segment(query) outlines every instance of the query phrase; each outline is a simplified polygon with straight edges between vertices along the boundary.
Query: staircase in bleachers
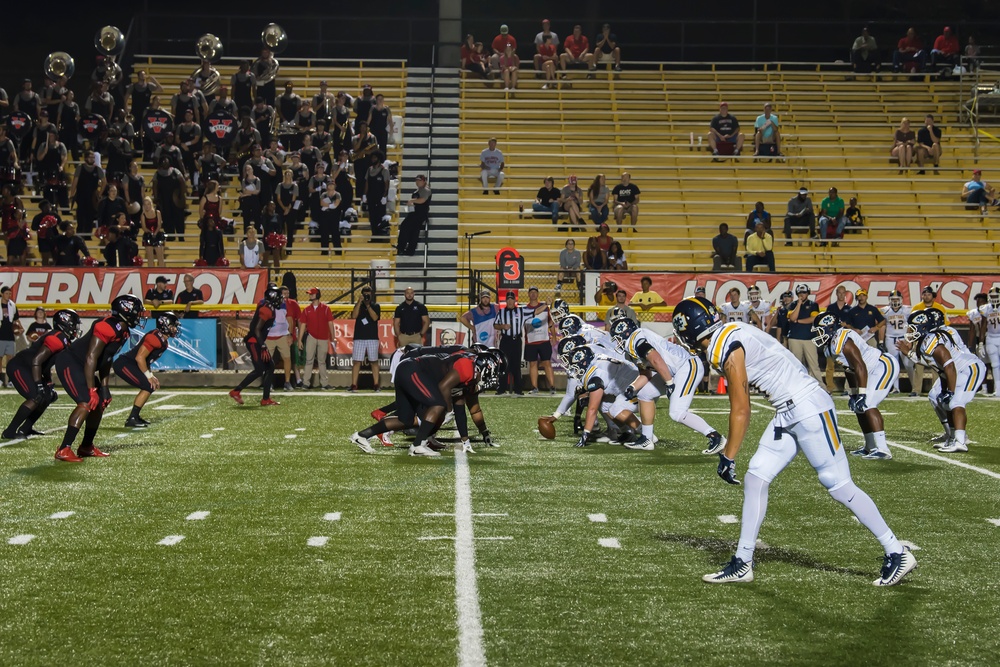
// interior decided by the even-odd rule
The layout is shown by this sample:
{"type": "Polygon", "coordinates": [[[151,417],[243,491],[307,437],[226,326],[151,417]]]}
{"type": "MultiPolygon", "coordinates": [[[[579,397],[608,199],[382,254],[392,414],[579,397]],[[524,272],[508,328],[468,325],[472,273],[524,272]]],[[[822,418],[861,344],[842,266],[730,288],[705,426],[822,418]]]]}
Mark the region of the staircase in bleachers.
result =
{"type": "Polygon", "coordinates": [[[970,127],[960,123],[958,82],[899,77],[851,77],[841,71],[773,71],[674,70],[662,68],[623,72],[618,78],[603,69],[593,81],[576,72],[558,89],[541,89],[542,81],[523,71],[521,87],[514,95],[470,77],[462,81],[459,233],[491,230],[491,243],[473,246],[473,267],[491,268],[495,248],[509,243],[520,249],[532,269],[555,269],[565,240],[574,237],[581,252],[594,225],[588,222],[586,234],[560,232],[546,216],[532,217],[529,208],[545,176],[553,176],[559,188],[575,173],[584,192],[597,173],[604,173],[611,188],[626,170],[642,191],[637,233],[610,231],[623,244],[631,269],[711,270],[711,241],[722,221],[739,235],[757,199],[772,213],[778,271],[996,271],[1000,233],[990,219],[965,210],[958,196],[974,165],[984,169],[985,180],[1000,181],[1000,147],[976,144],[970,127]],[[822,246],[798,235],[794,246],[786,247],[780,235],[787,203],[802,184],[808,187],[816,207],[832,185],[845,200],[856,195],[865,218],[865,228],[834,246],[822,246]],[[918,176],[916,167],[901,175],[889,157],[894,132],[905,115],[917,130],[927,112],[934,114],[944,133],[941,168],[918,176]],[[722,100],[739,120],[748,144],[741,157],[713,161],[707,146],[708,124],[722,100]],[[752,153],[753,122],[767,101],[781,120],[783,160],[754,160],[752,153]],[[505,155],[506,178],[502,196],[481,195],[479,154],[492,135],[505,155]]]}

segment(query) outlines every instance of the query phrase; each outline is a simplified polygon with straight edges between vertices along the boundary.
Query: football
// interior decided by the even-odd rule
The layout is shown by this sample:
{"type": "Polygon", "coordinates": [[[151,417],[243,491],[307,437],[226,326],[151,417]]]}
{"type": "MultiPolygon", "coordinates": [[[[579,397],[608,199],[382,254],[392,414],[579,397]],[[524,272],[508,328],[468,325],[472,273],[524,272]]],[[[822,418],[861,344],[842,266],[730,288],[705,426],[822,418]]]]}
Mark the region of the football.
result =
{"type": "Polygon", "coordinates": [[[538,429],[540,434],[545,438],[550,440],[555,438],[556,433],[555,424],[556,419],[551,416],[543,416],[538,418],[538,429]]]}

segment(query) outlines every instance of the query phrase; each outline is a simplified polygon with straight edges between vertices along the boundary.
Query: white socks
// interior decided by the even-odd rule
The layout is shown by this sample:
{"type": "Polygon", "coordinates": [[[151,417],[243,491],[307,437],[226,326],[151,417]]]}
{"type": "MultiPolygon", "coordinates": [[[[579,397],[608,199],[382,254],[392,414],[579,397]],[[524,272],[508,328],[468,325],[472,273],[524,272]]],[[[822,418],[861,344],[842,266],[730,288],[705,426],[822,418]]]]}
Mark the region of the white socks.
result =
{"type": "Polygon", "coordinates": [[[650,425],[642,424],[641,427],[641,431],[643,436],[652,441],[653,435],[653,426],[651,423],[650,425]]]}
{"type": "Polygon", "coordinates": [[[891,531],[871,498],[850,480],[842,486],[829,491],[832,497],[843,504],[858,518],[859,522],[871,531],[877,538],[882,545],[886,554],[902,552],[902,546],[891,531]]]}
{"type": "Polygon", "coordinates": [[[741,523],[741,528],[736,557],[748,563],[752,561],[757,538],[767,510],[769,483],[748,472],[744,477],[744,499],[741,523]]]}
{"type": "Polygon", "coordinates": [[[696,414],[690,412],[686,412],[679,417],[674,419],[675,421],[696,431],[701,434],[706,436],[715,431],[713,427],[709,426],[705,420],[696,414]]]}

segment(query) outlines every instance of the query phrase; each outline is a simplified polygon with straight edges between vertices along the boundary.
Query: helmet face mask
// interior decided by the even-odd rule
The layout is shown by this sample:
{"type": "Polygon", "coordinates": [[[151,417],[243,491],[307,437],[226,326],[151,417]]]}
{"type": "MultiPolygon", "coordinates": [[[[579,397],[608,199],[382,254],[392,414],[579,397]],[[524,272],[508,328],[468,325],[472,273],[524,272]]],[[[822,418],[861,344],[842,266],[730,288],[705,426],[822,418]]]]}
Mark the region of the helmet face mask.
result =
{"type": "Polygon", "coordinates": [[[700,341],[711,336],[722,324],[717,310],[711,302],[701,297],[688,297],[680,302],[675,308],[672,322],[677,340],[690,351],[696,353],[700,351],[700,341]]]}
{"type": "Polygon", "coordinates": [[[748,298],[751,303],[755,305],[761,301],[761,293],[759,287],[753,286],[748,289],[748,298]]]}
{"type": "Polygon", "coordinates": [[[146,319],[144,314],[145,310],[142,301],[134,295],[129,294],[116,297],[111,304],[111,311],[113,315],[123,321],[130,328],[143,327],[146,319]]]}
{"type": "Polygon", "coordinates": [[[557,354],[564,368],[569,372],[570,360],[572,353],[576,348],[586,345],[586,341],[581,335],[568,336],[559,341],[557,348],[557,354]]]}
{"type": "Polygon", "coordinates": [[[158,315],[156,319],[156,327],[159,332],[173,339],[179,335],[181,326],[180,321],[176,314],[170,312],[166,312],[158,315]]]}
{"type": "Polygon", "coordinates": [[[79,316],[73,309],[63,309],[55,313],[53,317],[53,327],[65,334],[70,340],[74,340],[82,334],[82,324],[79,316]]]}
{"type": "Polygon", "coordinates": [[[579,316],[569,315],[560,320],[559,325],[559,333],[563,336],[567,336],[578,335],[583,329],[583,321],[579,316]]]}
{"type": "Polygon", "coordinates": [[[640,328],[634,321],[626,318],[622,318],[613,323],[610,330],[611,336],[619,352],[625,353],[628,346],[628,342],[633,334],[640,328]]]}
{"type": "Polygon", "coordinates": [[[551,311],[552,319],[557,323],[571,314],[568,303],[567,303],[562,299],[556,299],[553,304],[551,311]]]}
{"type": "Polygon", "coordinates": [[[931,319],[925,311],[919,311],[910,315],[904,339],[911,344],[915,344],[934,328],[933,323],[931,319]]]}
{"type": "Polygon", "coordinates": [[[890,307],[896,310],[901,309],[903,300],[901,292],[894,290],[890,295],[889,299],[890,307]]]}
{"type": "Polygon", "coordinates": [[[988,294],[988,298],[989,304],[995,308],[1000,308],[1000,287],[994,287],[989,290],[988,294]]]}
{"type": "Polygon", "coordinates": [[[496,389],[499,385],[499,378],[507,373],[507,365],[505,356],[496,348],[487,348],[485,351],[477,354],[475,362],[475,366],[480,378],[479,383],[479,389],[496,389]]]}
{"type": "Polygon", "coordinates": [[[842,326],[837,317],[829,313],[820,317],[812,326],[811,331],[814,335],[812,340],[816,347],[823,348],[842,326]]]}
{"type": "Polygon", "coordinates": [[[270,305],[276,308],[281,306],[282,301],[281,290],[276,286],[269,285],[266,290],[264,296],[264,300],[270,305]]]}
{"type": "Polygon", "coordinates": [[[567,373],[576,379],[581,379],[589,368],[595,357],[593,350],[587,344],[576,348],[572,351],[567,369],[567,373]]]}

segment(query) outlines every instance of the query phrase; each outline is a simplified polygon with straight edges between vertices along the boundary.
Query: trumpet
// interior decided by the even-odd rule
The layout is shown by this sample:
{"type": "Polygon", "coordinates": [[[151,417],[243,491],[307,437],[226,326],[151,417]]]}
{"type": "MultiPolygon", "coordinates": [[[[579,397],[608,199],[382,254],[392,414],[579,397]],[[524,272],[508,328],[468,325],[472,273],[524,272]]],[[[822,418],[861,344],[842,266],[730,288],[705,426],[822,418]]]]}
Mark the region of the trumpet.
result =
{"type": "Polygon", "coordinates": [[[43,69],[46,77],[51,81],[56,82],[62,77],[68,79],[72,77],[75,72],[75,64],[74,59],[67,53],[62,51],[58,51],[49,54],[44,61],[43,69]]]}
{"type": "MultiPolygon", "coordinates": [[[[221,59],[223,52],[223,44],[216,36],[210,33],[206,33],[199,38],[196,43],[195,53],[202,59],[214,63],[221,59]]],[[[200,89],[205,96],[210,97],[215,96],[221,85],[221,75],[215,68],[210,68],[209,75],[205,76],[201,67],[193,72],[191,79],[200,84],[200,89]]]]}

